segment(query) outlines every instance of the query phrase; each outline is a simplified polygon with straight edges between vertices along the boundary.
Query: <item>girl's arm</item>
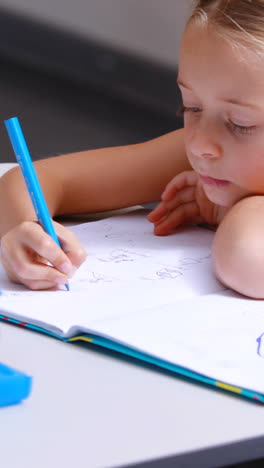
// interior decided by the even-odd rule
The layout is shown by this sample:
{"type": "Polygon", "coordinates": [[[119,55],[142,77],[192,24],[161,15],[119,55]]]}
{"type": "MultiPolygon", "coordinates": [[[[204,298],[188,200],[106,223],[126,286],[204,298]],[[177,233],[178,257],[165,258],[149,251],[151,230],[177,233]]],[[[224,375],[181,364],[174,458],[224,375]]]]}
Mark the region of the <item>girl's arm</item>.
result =
{"type": "MultiPolygon", "coordinates": [[[[60,215],[110,210],[159,200],[161,194],[165,186],[174,175],[189,168],[184,149],[183,130],[179,130],[150,141],[135,145],[81,152],[39,161],[34,164],[52,217],[60,215]]],[[[0,217],[1,257],[2,263],[10,279],[23,284],[32,289],[47,289],[58,285],[67,283],[69,278],[85,259],[86,253],[73,233],[60,224],[55,223],[55,228],[62,246],[61,250],[36,222],[36,217],[19,168],[14,168],[0,179],[0,217]]]]}
{"type": "Polygon", "coordinates": [[[148,215],[148,219],[154,223],[154,230],[157,235],[167,235],[181,224],[205,222],[218,227],[214,238],[212,254],[213,266],[217,277],[229,288],[233,289],[239,293],[253,298],[264,299],[264,195],[251,196],[238,202],[230,209],[215,205],[207,197],[194,171],[187,171],[175,176],[170,182],[162,195],[162,202],[148,215]]]}
{"type": "Polygon", "coordinates": [[[264,299],[264,196],[252,196],[242,200],[232,207],[220,224],[216,233],[213,245],[213,259],[214,269],[217,276],[225,285],[244,295],[257,299],[264,299]]]}
{"type": "MultiPolygon", "coordinates": [[[[136,205],[159,200],[164,187],[174,175],[183,171],[190,167],[185,155],[183,136],[183,130],[178,130],[150,141],[134,145],[86,151],[37,161],[35,167],[50,211],[52,216],[67,214],[101,211],[136,205]]],[[[19,168],[15,168],[4,175],[0,180],[0,238],[12,228],[24,221],[37,220],[33,209],[19,168]]]]}

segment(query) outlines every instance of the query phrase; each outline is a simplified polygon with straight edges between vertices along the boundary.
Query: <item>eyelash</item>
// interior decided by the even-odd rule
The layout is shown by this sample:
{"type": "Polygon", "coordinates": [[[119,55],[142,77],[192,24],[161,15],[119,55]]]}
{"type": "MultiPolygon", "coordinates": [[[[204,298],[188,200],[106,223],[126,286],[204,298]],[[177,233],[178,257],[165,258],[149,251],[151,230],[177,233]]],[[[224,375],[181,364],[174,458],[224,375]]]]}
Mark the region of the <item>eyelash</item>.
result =
{"type": "Polygon", "coordinates": [[[185,114],[183,113],[189,112],[198,113],[196,112],[201,112],[201,109],[197,107],[189,107],[183,106],[178,110],[177,114],[182,116],[183,115],[185,114]]]}
{"type": "MultiPolygon", "coordinates": [[[[228,126],[229,126],[233,133],[238,133],[244,135],[248,135],[252,133],[252,131],[257,127],[253,126],[244,126],[238,125],[233,122],[229,120],[228,122],[228,126]]],[[[202,112],[202,109],[198,107],[190,107],[182,106],[177,113],[177,114],[182,116],[183,115],[188,112],[197,113],[202,112]]]]}
{"type": "Polygon", "coordinates": [[[238,125],[233,122],[229,120],[228,123],[229,126],[234,133],[238,132],[239,133],[243,135],[248,135],[252,133],[252,131],[256,128],[255,126],[251,126],[245,127],[247,126],[242,126],[238,125]]]}

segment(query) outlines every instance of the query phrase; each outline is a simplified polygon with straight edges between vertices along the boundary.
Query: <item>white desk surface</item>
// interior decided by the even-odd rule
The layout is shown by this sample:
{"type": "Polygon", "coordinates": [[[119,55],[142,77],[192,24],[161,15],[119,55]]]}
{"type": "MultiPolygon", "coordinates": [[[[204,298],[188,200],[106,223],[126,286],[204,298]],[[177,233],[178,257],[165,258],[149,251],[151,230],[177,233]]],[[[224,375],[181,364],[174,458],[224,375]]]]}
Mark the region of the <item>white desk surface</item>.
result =
{"type": "MultiPolygon", "coordinates": [[[[213,390],[149,368],[86,345],[69,344],[41,334],[0,322],[0,361],[34,376],[32,396],[21,404],[0,409],[0,454],[1,466],[8,468],[69,468],[81,466],[89,468],[122,466],[151,461],[155,467],[179,466],[211,468],[250,459],[264,457],[264,407],[228,394],[213,390]]],[[[0,174],[11,166],[6,164],[0,164],[0,174]]]]}

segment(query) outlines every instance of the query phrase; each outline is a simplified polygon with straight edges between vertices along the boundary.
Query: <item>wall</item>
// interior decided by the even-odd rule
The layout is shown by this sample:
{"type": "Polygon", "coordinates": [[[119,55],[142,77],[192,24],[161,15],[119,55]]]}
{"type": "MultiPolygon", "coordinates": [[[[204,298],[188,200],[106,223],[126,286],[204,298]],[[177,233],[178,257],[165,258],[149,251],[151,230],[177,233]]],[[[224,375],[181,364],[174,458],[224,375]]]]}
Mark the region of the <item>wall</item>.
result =
{"type": "Polygon", "coordinates": [[[83,36],[108,43],[122,50],[126,50],[136,54],[164,64],[175,67],[177,60],[181,35],[190,6],[190,0],[44,0],[0,0],[0,7],[4,7],[22,14],[34,17],[44,22],[48,22],[67,30],[75,32],[83,36]]]}

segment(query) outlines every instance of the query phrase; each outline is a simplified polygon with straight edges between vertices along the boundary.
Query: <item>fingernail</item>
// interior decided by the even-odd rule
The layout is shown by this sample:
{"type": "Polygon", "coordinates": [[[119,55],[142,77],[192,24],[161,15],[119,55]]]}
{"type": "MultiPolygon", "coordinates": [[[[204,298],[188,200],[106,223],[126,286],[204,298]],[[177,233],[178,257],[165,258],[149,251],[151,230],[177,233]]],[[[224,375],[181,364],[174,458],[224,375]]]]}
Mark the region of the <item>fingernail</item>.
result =
{"type": "Polygon", "coordinates": [[[68,281],[68,279],[67,278],[59,277],[55,279],[55,283],[59,285],[63,285],[67,283],[68,281]]]}
{"type": "Polygon", "coordinates": [[[62,264],[57,268],[61,271],[66,274],[70,273],[72,269],[72,266],[68,263],[66,262],[62,264]]]}
{"type": "Polygon", "coordinates": [[[71,277],[76,273],[77,269],[76,267],[72,266],[71,271],[69,276],[71,277]]]}

